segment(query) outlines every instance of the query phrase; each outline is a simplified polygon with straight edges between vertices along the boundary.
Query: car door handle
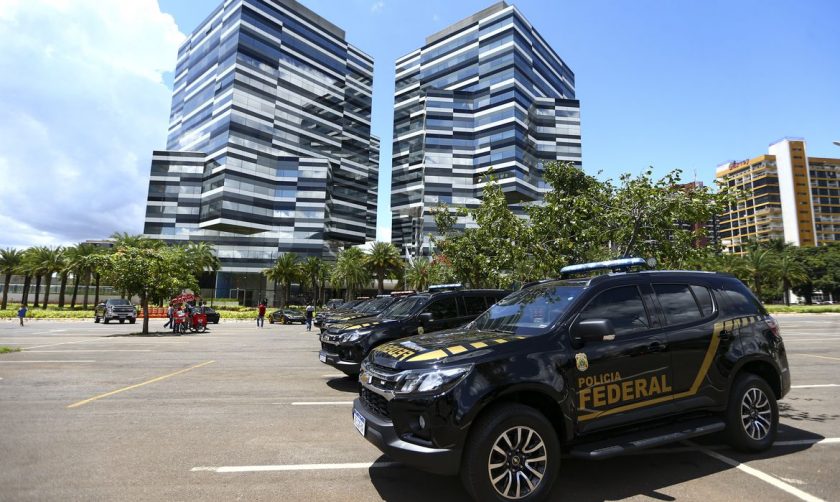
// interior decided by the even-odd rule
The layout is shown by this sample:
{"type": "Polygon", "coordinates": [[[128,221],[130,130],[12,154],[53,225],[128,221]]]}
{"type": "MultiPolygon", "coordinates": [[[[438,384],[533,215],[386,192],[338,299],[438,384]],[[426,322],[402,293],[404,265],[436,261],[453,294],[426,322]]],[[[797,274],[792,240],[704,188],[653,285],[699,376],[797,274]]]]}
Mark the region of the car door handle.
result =
{"type": "Polygon", "coordinates": [[[654,352],[662,352],[666,350],[667,349],[667,345],[663,343],[659,342],[653,342],[647,346],[647,352],[651,353],[654,352]]]}

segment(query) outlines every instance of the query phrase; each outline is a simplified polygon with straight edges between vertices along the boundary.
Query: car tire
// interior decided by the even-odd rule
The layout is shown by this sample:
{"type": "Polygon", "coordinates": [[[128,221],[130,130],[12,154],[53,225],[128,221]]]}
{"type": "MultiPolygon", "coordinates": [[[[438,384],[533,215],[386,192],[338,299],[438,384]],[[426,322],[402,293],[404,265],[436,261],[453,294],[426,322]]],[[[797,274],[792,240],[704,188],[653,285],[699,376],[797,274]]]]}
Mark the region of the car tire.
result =
{"type": "Polygon", "coordinates": [[[130,319],[129,322],[131,324],[135,324],[136,320],[137,319],[130,319]]]}
{"type": "Polygon", "coordinates": [[[753,374],[745,373],[737,377],[730,391],[729,403],[726,413],[726,429],[725,433],[729,444],[738,451],[753,453],[764,451],[771,447],[776,437],[779,419],[778,407],[774,392],[763,378],[753,374]]]}
{"type": "Polygon", "coordinates": [[[122,324],[126,323],[125,322],[125,319],[119,319],[119,323],[122,324]]]}
{"type": "Polygon", "coordinates": [[[100,317],[96,316],[95,317],[94,322],[97,323],[101,322],[100,321],[100,317]]]}
{"type": "Polygon", "coordinates": [[[269,324],[274,324],[275,322],[273,316],[269,316],[268,318],[269,324]]]}
{"type": "Polygon", "coordinates": [[[501,404],[488,410],[474,423],[466,444],[460,472],[462,483],[473,498],[479,501],[508,501],[513,500],[534,501],[547,499],[558,473],[560,462],[560,448],[555,430],[549,421],[536,409],[520,404],[501,404]]]}

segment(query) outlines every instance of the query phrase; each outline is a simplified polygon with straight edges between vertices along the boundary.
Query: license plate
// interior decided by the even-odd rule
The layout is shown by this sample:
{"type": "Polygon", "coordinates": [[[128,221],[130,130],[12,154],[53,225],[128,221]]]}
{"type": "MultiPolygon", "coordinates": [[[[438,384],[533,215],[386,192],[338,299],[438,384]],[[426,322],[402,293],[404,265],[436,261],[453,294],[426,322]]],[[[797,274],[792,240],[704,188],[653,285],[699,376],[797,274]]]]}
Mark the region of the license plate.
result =
{"type": "Polygon", "coordinates": [[[354,410],[353,413],[353,419],[354,425],[363,437],[365,435],[365,431],[366,419],[358,411],[354,410]]]}
{"type": "Polygon", "coordinates": [[[325,363],[326,361],[326,356],[323,354],[319,354],[319,358],[320,362],[325,363]]]}

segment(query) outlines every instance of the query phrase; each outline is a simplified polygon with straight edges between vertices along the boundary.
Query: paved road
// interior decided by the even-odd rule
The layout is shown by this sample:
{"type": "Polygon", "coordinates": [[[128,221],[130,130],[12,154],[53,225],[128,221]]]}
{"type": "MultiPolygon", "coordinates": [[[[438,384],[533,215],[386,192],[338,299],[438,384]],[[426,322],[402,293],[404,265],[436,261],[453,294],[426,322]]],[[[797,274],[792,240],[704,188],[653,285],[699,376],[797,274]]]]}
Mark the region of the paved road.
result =
{"type": "MultiPolygon", "coordinates": [[[[457,479],[435,476],[391,463],[356,433],[349,415],[357,384],[317,361],[317,337],[300,326],[268,326],[260,330],[248,322],[224,322],[203,335],[138,337],[128,335],[139,330],[138,325],[95,325],[91,322],[32,321],[22,328],[12,321],[0,322],[0,346],[19,346],[24,352],[0,355],[0,500],[376,500],[454,501],[467,499],[457,479]]],[[[781,405],[782,425],[778,444],[764,456],[744,456],[722,446],[716,437],[605,461],[565,460],[554,496],[565,501],[644,500],[712,501],[829,500],[840,498],[840,323],[840,315],[779,316],[790,359],[794,388],[781,405]]],[[[164,321],[152,320],[156,330],[164,321]]]]}

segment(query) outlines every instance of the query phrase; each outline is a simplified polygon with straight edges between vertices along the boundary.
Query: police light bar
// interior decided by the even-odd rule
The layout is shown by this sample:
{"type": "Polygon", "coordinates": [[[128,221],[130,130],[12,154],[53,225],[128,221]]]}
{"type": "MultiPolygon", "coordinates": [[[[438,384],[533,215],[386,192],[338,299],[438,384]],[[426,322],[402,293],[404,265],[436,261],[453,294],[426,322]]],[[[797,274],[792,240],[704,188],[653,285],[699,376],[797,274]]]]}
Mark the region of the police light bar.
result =
{"type": "Polygon", "coordinates": [[[648,262],[642,258],[625,258],[619,259],[566,266],[561,269],[561,278],[573,274],[598,270],[606,270],[617,271],[629,269],[633,267],[648,267],[648,262]]]}
{"type": "Polygon", "coordinates": [[[405,290],[403,291],[395,291],[391,292],[390,296],[395,297],[407,296],[416,294],[416,291],[412,290],[405,290]]]}
{"type": "Polygon", "coordinates": [[[463,289],[463,285],[460,283],[453,283],[451,284],[445,284],[433,285],[429,286],[428,291],[433,292],[463,289]]]}

